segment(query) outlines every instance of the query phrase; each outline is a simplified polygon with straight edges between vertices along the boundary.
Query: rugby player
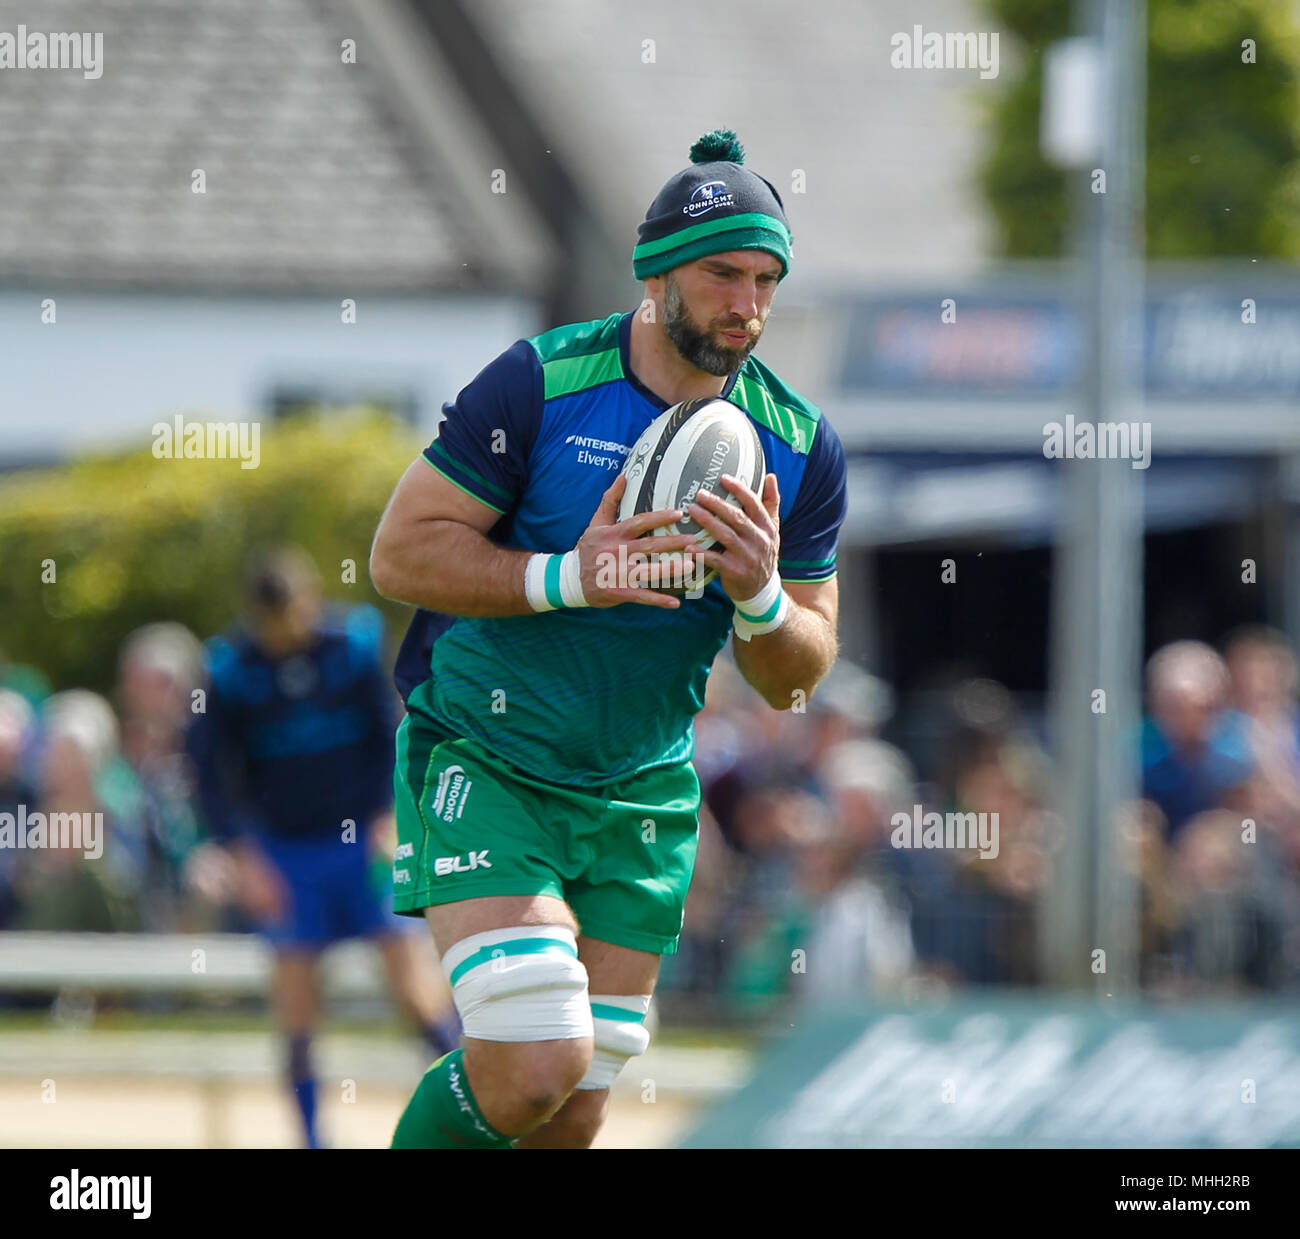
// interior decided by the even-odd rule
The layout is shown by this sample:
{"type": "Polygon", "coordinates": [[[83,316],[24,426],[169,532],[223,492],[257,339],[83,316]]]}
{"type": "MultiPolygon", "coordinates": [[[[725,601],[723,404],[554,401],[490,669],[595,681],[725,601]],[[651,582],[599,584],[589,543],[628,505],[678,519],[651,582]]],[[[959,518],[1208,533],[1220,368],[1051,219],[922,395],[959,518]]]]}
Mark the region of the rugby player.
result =
{"type": "Polygon", "coordinates": [[[836,540],[845,512],[845,464],[840,440],[819,411],[752,356],[791,258],[789,225],[777,189],[746,167],[734,133],[715,130],[692,147],[692,165],[669,180],[649,208],[633,253],[633,274],[645,284],[640,309],[548,331],[507,348],[447,405],[436,439],[402,476],[377,529],[369,567],[379,593],[418,607],[399,656],[395,678],[408,711],[397,732],[395,909],[428,919],[464,1028],[462,1046],[430,1067],[398,1123],[392,1147],[589,1147],[603,1120],[615,1074],[649,1045],[645,1022],[662,955],[675,952],[696,851],[700,784],[691,764],[694,714],[701,708],[710,665],[734,630],[737,667],[774,709],[804,702],[837,656],[836,540]],[[739,508],[705,492],[688,510],[718,545],[698,552],[691,534],[651,535],[682,514],[662,510],[618,521],[622,461],[642,432],[665,409],[692,397],[723,397],[749,414],[769,466],[759,494],[724,474],[739,508]],[[652,590],[633,576],[611,582],[600,565],[651,551],[680,551],[719,575],[694,599],[652,590]]]}
{"type": "Polygon", "coordinates": [[[197,765],[200,801],[209,830],[232,856],[238,897],[275,951],[273,990],[278,1027],[286,1042],[286,1070],[308,1147],[322,1147],[317,1122],[317,1088],[310,1047],[318,1019],[317,976],[319,954],[330,944],[357,936],[370,939],[380,954],[392,996],[421,1033],[432,1054],[442,1054],[456,1045],[460,1028],[451,1007],[439,1012],[438,988],[418,975],[412,941],[386,913],[369,864],[370,835],[383,827],[391,812],[393,695],[381,656],[382,618],[372,606],[325,610],[317,570],[305,551],[291,545],[251,557],[245,583],[246,620],[237,630],[208,642],[207,709],[196,715],[189,739],[197,765]]]}

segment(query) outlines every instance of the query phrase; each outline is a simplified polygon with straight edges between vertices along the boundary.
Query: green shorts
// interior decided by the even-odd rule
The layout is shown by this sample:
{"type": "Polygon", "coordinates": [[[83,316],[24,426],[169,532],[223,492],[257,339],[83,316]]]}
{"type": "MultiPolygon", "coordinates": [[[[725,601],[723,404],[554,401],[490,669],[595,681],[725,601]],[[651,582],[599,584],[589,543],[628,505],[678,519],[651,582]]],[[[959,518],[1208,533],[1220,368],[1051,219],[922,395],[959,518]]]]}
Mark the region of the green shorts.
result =
{"type": "Polygon", "coordinates": [[[408,715],[398,727],[395,796],[398,843],[394,863],[394,909],[402,915],[418,916],[425,907],[480,897],[506,895],[550,895],[567,901],[584,934],[620,946],[660,954],[676,953],[697,848],[700,784],[690,762],[645,771],[598,788],[577,789],[539,780],[499,760],[479,741],[438,732],[422,717],[408,715]]]}

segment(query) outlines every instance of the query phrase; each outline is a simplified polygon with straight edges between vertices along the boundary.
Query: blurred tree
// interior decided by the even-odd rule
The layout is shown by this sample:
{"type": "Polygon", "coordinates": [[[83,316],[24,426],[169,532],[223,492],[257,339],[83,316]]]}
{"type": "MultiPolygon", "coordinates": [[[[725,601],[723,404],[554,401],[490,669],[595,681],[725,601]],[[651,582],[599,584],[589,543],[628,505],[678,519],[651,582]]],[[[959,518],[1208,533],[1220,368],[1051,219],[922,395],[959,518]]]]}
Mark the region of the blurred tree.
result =
{"type": "MultiPolygon", "coordinates": [[[[1281,258],[1300,258],[1300,12],[1284,0],[1148,0],[1147,175],[1146,235],[1148,257],[1169,259],[1240,255],[1281,258]],[[1254,63],[1243,62],[1244,40],[1254,40],[1254,63]]],[[[994,101],[989,143],[979,174],[980,187],[992,209],[998,228],[998,249],[1008,257],[1058,257],[1069,249],[1069,209],[1065,174],[1046,163],[1038,143],[1043,53],[1050,44],[1071,34],[1072,5],[1061,0],[985,0],[1000,29],[1021,39],[1020,69],[994,101]]]]}
{"type": "Polygon", "coordinates": [[[379,598],[370,581],[367,562],[374,529],[398,477],[423,446],[406,423],[367,411],[352,416],[299,419],[262,427],[259,467],[245,470],[237,459],[157,459],[149,449],[126,456],[91,458],[62,468],[18,473],[0,480],[0,646],[13,662],[41,667],[57,688],[86,687],[107,693],[113,685],[121,640],[139,625],[160,619],[182,622],[203,639],[228,626],[238,613],[241,570],[246,554],[255,546],[284,541],[298,542],[314,556],[330,598],[374,604],[384,610],[394,630],[410,609],[379,598]]]}

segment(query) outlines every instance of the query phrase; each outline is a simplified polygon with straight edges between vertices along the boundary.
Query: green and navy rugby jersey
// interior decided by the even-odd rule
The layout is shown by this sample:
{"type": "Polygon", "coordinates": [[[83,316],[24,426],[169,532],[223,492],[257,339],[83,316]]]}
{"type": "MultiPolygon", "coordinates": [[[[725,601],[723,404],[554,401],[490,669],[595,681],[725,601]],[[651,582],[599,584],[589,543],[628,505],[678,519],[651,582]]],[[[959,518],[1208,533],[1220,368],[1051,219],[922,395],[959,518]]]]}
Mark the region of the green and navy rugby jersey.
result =
{"type": "MultiPolygon", "coordinates": [[[[692,719],[702,706],[709,669],[732,629],[733,605],[717,579],[674,611],[628,602],[612,608],[580,608],[501,618],[458,618],[420,610],[411,624],[397,661],[396,684],[416,725],[425,716],[444,731],[478,740],[516,768],[541,779],[573,786],[598,786],[646,769],[690,759],[694,743],[692,719]]],[[[506,547],[557,554],[573,549],[638,437],[668,405],[638,381],[629,367],[630,312],[555,329],[518,342],[486,366],[444,409],[446,416],[423,456],[428,465],[501,516],[488,537],[506,547]]],[[[762,443],[768,471],[777,474],[781,499],[780,575],[786,582],[820,582],[835,576],[837,538],[846,508],[844,453],[838,437],[821,413],[751,355],[720,394],[749,413],[762,443]]]]}

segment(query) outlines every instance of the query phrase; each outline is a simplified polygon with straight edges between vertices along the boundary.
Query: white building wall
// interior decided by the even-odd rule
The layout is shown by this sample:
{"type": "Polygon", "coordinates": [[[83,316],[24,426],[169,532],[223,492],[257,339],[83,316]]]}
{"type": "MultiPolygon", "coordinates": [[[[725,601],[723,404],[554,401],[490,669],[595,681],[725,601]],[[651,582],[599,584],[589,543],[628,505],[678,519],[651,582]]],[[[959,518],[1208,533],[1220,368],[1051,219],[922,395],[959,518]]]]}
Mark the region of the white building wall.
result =
{"type": "Polygon", "coordinates": [[[274,389],[409,392],[415,396],[422,430],[431,431],[442,408],[485,364],[519,338],[541,330],[537,309],[531,301],[458,295],[445,298],[359,298],[355,325],[342,324],[339,298],[234,298],[67,293],[55,297],[56,322],[43,324],[41,293],[0,289],[0,341],[4,341],[0,395],[0,466],[71,455],[84,449],[144,447],[152,442],[151,426],[176,414],[221,419],[265,415],[274,389]]]}

